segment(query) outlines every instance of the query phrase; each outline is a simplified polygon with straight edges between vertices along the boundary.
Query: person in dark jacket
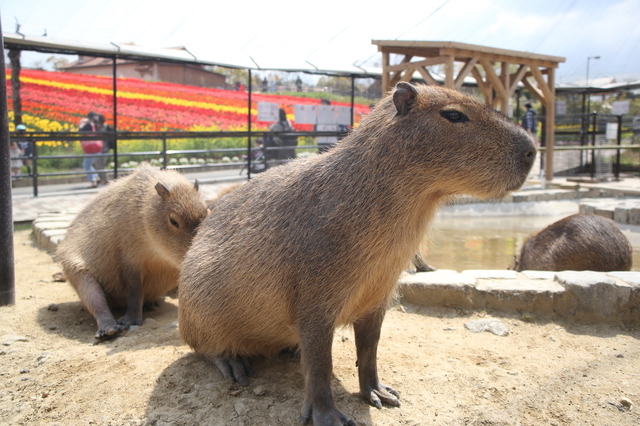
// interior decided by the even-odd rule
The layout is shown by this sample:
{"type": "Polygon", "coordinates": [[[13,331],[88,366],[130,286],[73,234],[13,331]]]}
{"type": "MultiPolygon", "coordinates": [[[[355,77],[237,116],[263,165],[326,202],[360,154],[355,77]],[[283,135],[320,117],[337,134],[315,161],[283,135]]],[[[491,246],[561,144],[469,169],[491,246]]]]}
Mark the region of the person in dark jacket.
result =
{"type": "Polygon", "coordinates": [[[532,138],[538,146],[537,131],[537,116],[536,112],[532,107],[531,103],[526,103],[525,105],[526,111],[523,117],[522,122],[522,126],[532,138]]]}

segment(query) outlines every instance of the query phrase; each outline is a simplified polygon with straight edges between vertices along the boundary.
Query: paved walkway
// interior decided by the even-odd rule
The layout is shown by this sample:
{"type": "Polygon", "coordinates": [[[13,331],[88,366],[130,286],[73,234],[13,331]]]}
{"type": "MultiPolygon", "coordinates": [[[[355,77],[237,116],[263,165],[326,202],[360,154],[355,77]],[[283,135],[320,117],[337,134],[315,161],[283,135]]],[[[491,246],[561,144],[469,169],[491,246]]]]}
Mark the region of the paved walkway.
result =
{"type": "MultiPolygon", "coordinates": [[[[406,274],[400,279],[400,291],[404,300],[422,305],[455,307],[462,309],[514,312],[524,316],[543,315],[556,315],[582,322],[601,322],[640,326],[640,272],[622,272],[600,273],[588,271],[574,271],[558,272],[487,270],[457,272],[442,270],[428,273],[406,274]]],[[[622,181],[590,184],[559,181],[549,188],[540,188],[539,183],[531,182],[528,187],[507,197],[503,202],[512,204],[579,199],[581,212],[594,213],[609,217],[621,223],[640,225],[640,178],[628,178],[622,181]]],[[[52,251],[65,235],[67,227],[76,214],[97,192],[87,190],[53,196],[20,198],[13,202],[14,222],[33,222],[34,233],[39,244],[52,251]]],[[[200,184],[204,199],[214,199],[218,192],[231,184],[200,184]]],[[[462,197],[455,208],[479,201],[462,197]]]]}

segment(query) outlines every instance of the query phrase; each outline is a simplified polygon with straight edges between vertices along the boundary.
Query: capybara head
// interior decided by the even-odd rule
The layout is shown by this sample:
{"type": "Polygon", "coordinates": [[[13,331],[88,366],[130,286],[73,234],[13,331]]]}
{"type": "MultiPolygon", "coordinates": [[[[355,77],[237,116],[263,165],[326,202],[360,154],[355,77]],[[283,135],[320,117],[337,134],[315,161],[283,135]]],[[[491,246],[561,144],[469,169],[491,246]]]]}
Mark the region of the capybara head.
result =
{"type": "MultiPolygon", "coordinates": [[[[359,140],[374,141],[381,137],[391,137],[403,147],[392,152],[399,164],[407,164],[412,170],[405,170],[406,175],[412,178],[424,178],[432,190],[440,190],[443,195],[464,193],[482,198],[498,198],[513,190],[517,189],[524,183],[536,157],[536,146],[526,132],[503,115],[473,98],[445,88],[404,83],[399,83],[391,96],[385,98],[362,123],[361,128],[373,133],[359,140]],[[370,126],[366,123],[373,120],[386,123],[382,126],[370,126]]],[[[388,151],[388,145],[372,143],[372,147],[388,151]]],[[[390,152],[379,152],[383,156],[390,152]]]]}
{"type": "Polygon", "coordinates": [[[148,234],[153,239],[157,249],[174,259],[179,265],[187,251],[199,225],[209,212],[205,203],[198,191],[199,187],[198,180],[193,184],[176,180],[170,180],[165,182],[156,182],[155,189],[157,196],[153,200],[149,213],[149,223],[146,223],[148,234]]]}

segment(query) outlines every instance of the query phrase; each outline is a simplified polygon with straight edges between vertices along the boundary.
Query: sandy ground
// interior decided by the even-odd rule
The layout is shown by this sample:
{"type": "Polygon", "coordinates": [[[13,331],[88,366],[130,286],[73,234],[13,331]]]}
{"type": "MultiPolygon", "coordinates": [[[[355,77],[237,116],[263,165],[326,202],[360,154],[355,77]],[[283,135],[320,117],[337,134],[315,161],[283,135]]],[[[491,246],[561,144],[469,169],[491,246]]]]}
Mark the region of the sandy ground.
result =
{"type": "MultiPolygon", "coordinates": [[[[426,309],[411,305],[396,306],[389,311],[383,327],[379,351],[379,373],[382,381],[400,392],[402,407],[375,409],[359,398],[352,330],[337,330],[333,351],[334,369],[333,390],[338,407],[362,425],[640,425],[640,331],[617,327],[579,325],[559,320],[463,312],[449,309],[426,309]],[[464,326],[466,321],[492,317],[500,319],[510,332],[508,336],[469,332],[464,326]]],[[[213,366],[193,355],[189,348],[180,342],[177,327],[177,300],[167,297],[157,310],[147,313],[144,325],[131,330],[115,340],[98,344],[94,342],[95,321],[84,311],[69,284],[52,281],[52,275],[61,270],[50,254],[34,246],[29,230],[16,232],[16,306],[0,308],[0,424],[61,425],[298,425],[303,396],[303,380],[297,360],[285,356],[253,364],[258,375],[246,389],[226,381],[213,366]]]]}

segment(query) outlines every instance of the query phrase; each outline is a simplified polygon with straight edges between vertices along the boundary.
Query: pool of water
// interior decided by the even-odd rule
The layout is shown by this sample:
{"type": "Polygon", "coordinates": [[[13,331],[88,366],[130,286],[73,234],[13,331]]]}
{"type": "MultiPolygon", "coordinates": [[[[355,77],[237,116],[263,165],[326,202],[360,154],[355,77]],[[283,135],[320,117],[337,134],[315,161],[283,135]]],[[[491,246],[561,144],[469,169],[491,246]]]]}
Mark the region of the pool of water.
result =
{"type": "MultiPolygon", "coordinates": [[[[524,241],[550,224],[571,214],[564,213],[544,216],[482,217],[462,217],[441,215],[434,219],[430,231],[420,246],[420,252],[430,265],[436,268],[459,271],[471,269],[506,269],[514,264],[514,255],[519,254],[524,241]]],[[[640,271],[640,226],[619,225],[622,231],[629,239],[633,247],[633,271],[640,271]]]]}

